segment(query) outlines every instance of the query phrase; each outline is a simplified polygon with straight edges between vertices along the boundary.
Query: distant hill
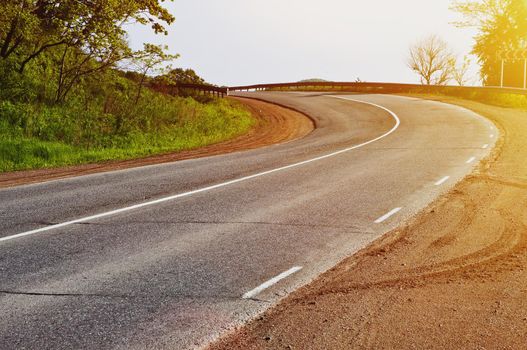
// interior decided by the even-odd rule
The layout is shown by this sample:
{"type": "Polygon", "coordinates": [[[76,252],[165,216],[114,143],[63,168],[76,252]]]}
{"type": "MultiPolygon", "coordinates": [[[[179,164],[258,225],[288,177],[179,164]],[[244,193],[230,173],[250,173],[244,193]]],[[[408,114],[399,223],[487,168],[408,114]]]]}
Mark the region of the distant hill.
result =
{"type": "Polygon", "coordinates": [[[313,79],[307,79],[299,81],[300,83],[309,82],[327,82],[327,80],[315,78],[313,79]]]}

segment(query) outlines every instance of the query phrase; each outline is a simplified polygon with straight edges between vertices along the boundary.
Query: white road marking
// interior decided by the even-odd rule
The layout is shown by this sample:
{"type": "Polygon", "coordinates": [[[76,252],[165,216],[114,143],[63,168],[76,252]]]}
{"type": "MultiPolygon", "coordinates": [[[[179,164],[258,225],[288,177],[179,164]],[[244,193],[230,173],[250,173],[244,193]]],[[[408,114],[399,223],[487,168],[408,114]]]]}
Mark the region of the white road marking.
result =
{"type": "Polygon", "coordinates": [[[489,144],[485,144],[481,147],[484,149],[487,149],[489,146],[489,144]]]}
{"type": "Polygon", "coordinates": [[[474,157],[469,158],[466,162],[466,164],[469,164],[475,161],[476,158],[474,157]]]}
{"type": "Polygon", "coordinates": [[[200,193],[206,192],[263,176],[293,168],[342,154],[365,146],[380,140],[388,136],[397,130],[401,123],[399,118],[395,113],[384,107],[370,102],[336,96],[328,96],[330,97],[342,99],[373,106],[381,109],[389,113],[394,119],[396,123],[392,129],[378,137],[360,144],[337,151],[321,156],[270,170],[251,175],[202,188],[142,203],[114,210],[80,218],[28,231],[0,238],[0,242],[11,240],[72,225],[75,224],[85,222],[110,216],[137,209],[146,207],[189,196],[200,193]]]}
{"type": "Polygon", "coordinates": [[[377,224],[381,223],[385,221],[392,216],[397,213],[403,208],[399,207],[391,210],[391,211],[377,219],[375,222],[377,224]]]}
{"type": "Polygon", "coordinates": [[[435,186],[439,186],[441,185],[450,179],[450,176],[446,176],[444,177],[435,183],[435,186]]]}
{"type": "Polygon", "coordinates": [[[492,134],[491,133],[490,138],[494,138],[494,134],[492,134]]]}
{"type": "Polygon", "coordinates": [[[246,293],[241,297],[244,299],[250,299],[260,293],[264,290],[279,282],[281,280],[297,272],[303,268],[299,266],[296,266],[292,268],[265,282],[259,286],[252,290],[246,293]]]}

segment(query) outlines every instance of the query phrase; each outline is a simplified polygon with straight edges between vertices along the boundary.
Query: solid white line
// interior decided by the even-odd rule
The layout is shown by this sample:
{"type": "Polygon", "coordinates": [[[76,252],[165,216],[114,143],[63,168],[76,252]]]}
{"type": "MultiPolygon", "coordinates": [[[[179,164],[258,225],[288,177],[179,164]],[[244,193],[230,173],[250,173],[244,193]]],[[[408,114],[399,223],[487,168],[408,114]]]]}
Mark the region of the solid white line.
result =
{"type": "Polygon", "coordinates": [[[446,176],[444,177],[435,183],[436,186],[439,186],[446,182],[446,181],[450,179],[450,176],[446,176]]]}
{"type": "Polygon", "coordinates": [[[375,222],[377,224],[381,223],[385,221],[392,216],[397,213],[403,208],[399,207],[397,208],[391,210],[391,211],[377,219],[375,222]]]}
{"type": "Polygon", "coordinates": [[[481,147],[484,149],[487,149],[489,146],[489,144],[485,144],[481,147]]]}
{"type": "Polygon", "coordinates": [[[373,103],[352,99],[334,96],[328,96],[331,97],[348,100],[355,102],[371,105],[386,111],[395,119],[396,123],[394,127],[384,134],[369,141],[321,156],[270,170],[247,176],[210,186],[191,191],[178,194],[138,204],[98,214],[48,226],[0,238],[0,242],[6,241],[56,229],[75,224],[122,213],[128,211],[146,207],[205,192],[224,187],[281,171],[301,166],[310,163],[336,156],[349,151],[360,148],[380,140],[388,136],[397,130],[400,125],[400,119],[395,113],[382,106],[373,103]]]}
{"type": "Polygon", "coordinates": [[[475,161],[476,158],[474,157],[469,158],[466,162],[466,164],[469,164],[475,161]]]}
{"type": "Polygon", "coordinates": [[[296,266],[292,268],[265,282],[259,286],[252,290],[246,293],[241,297],[244,299],[250,299],[252,298],[264,290],[279,282],[281,280],[297,272],[303,268],[299,266],[296,266]]]}

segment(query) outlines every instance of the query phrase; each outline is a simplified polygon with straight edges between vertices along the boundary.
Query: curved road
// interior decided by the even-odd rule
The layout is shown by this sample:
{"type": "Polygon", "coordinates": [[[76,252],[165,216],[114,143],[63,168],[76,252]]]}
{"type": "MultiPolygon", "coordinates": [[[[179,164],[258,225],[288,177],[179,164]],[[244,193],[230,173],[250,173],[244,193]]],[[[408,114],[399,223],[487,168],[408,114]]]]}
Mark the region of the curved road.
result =
{"type": "Polygon", "coordinates": [[[377,95],[328,95],[308,93],[241,93],[282,104],[308,113],[316,121],[317,129],[301,140],[250,151],[54,181],[0,190],[0,349],[98,349],[191,348],[204,344],[227,329],[261,312],[292,290],[307,282],[389,230],[400,225],[469,172],[480,159],[487,155],[497,137],[496,127],[474,113],[449,105],[404,97],[377,95]]]}

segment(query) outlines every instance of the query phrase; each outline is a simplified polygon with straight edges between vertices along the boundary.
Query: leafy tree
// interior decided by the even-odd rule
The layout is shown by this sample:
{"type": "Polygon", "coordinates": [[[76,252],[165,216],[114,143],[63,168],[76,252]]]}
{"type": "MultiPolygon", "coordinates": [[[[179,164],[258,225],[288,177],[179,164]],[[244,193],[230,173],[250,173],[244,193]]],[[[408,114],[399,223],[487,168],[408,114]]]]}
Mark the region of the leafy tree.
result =
{"type": "Polygon", "coordinates": [[[171,24],[175,19],[166,9],[161,6],[161,0],[139,0],[131,1],[109,0],[4,0],[2,11],[0,15],[0,57],[6,59],[15,55],[19,64],[18,71],[23,72],[27,64],[49,49],[60,46],[66,46],[80,50],[101,53],[103,49],[122,44],[125,35],[124,24],[132,22],[137,22],[143,24],[150,24],[155,33],[167,33],[164,24],[171,24]]]}
{"type": "Polygon", "coordinates": [[[210,100],[210,98],[200,94],[199,91],[178,87],[179,84],[185,84],[212,85],[208,83],[193,70],[191,69],[176,68],[170,70],[163,75],[159,75],[153,78],[150,85],[156,90],[164,93],[186,97],[191,97],[202,102],[206,102],[210,100]]]}
{"type": "Polygon", "coordinates": [[[451,63],[453,56],[446,42],[436,35],[432,35],[417,42],[411,46],[407,63],[410,68],[419,75],[422,84],[431,85],[445,85],[451,78],[451,63]]]}
{"type": "Polygon", "coordinates": [[[160,45],[144,44],[144,50],[135,53],[132,63],[136,68],[136,70],[139,74],[138,88],[135,100],[135,104],[137,104],[140,98],[143,87],[148,74],[154,72],[161,75],[165,70],[169,70],[171,66],[163,67],[164,64],[175,60],[180,56],[166,53],[169,47],[160,45]]]}
{"type": "Polygon", "coordinates": [[[475,37],[475,44],[473,47],[472,53],[476,55],[481,66],[480,74],[485,85],[498,85],[500,80],[500,73],[501,69],[500,64],[501,59],[500,53],[505,51],[519,49],[525,47],[527,36],[527,1],[523,0],[490,0],[472,1],[455,1],[451,8],[464,16],[464,20],[455,24],[461,27],[473,27],[477,28],[479,32],[475,37]]]}
{"type": "Polygon", "coordinates": [[[31,4],[29,1],[2,1],[2,11],[0,11],[0,57],[6,59],[18,50],[23,43],[33,37],[34,31],[38,25],[38,18],[32,13],[31,4]]]}
{"type": "Polygon", "coordinates": [[[169,83],[178,84],[176,83],[185,84],[206,84],[205,80],[199,76],[197,74],[193,69],[187,69],[177,68],[172,70],[171,70],[166,74],[162,77],[166,78],[169,83]]]}

